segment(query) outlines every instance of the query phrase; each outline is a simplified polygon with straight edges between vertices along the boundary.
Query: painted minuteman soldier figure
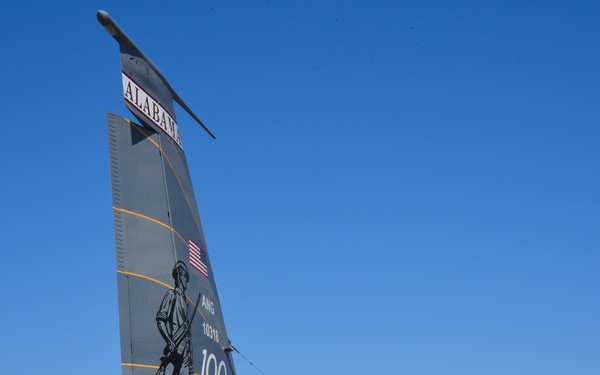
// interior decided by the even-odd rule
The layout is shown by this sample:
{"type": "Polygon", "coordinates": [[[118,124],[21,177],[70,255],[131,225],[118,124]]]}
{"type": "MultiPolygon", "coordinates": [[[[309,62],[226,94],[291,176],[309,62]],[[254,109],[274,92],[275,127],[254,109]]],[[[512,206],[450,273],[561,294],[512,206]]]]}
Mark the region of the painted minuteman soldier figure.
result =
{"type": "Polygon", "coordinates": [[[175,287],[167,292],[164,297],[156,316],[157,323],[159,331],[166,343],[161,360],[161,364],[156,375],[193,375],[192,363],[190,331],[190,317],[188,303],[185,293],[189,279],[189,274],[186,266],[182,261],[178,261],[173,268],[172,275],[174,279],[175,287]],[[167,371],[170,367],[173,371],[167,371]]]}

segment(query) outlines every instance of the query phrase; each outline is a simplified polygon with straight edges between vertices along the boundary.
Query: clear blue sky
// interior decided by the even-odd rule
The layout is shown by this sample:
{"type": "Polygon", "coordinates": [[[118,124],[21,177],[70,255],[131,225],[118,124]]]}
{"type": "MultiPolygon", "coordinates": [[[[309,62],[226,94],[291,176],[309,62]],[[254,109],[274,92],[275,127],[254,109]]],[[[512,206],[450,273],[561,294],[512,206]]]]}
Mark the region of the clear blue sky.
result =
{"type": "MultiPolygon", "coordinates": [[[[105,110],[131,117],[123,104],[118,45],[96,21],[96,10],[105,8],[167,76],[181,96],[218,137],[214,142],[180,109],[178,116],[229,334],[234,344],[267,375],[357,374],[600,374],[600,3],[592,1],[229,1],[108,1],[12,2],[2,7],[2,79],[2,235],[2,373],[78,374],[121,374],[113,227],[105,110]]],[[[237,355],[238,374],[260,374],[237,355]]]]}

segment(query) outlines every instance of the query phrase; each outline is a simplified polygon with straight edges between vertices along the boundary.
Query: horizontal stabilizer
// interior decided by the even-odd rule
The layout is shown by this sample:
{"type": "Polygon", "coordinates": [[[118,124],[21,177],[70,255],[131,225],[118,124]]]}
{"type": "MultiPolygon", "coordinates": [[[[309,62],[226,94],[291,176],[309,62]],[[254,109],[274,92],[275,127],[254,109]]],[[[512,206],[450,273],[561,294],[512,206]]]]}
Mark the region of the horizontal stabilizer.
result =
{"type": "Polygon", "coordinates": [[[207,133],[214,139],[217,139],[214,135],[193,112],[177,93],[170,84],[157,66],[141,50],[111,17],[106,11],[101,10],[97,12],[97,18],[100,23],[113,37],[121,45],[132,51],[146,62],[147,64],[163,82],[166,87],[169,91],[173,100],[181,106],[194,120],[198,122],[207,133]]]}

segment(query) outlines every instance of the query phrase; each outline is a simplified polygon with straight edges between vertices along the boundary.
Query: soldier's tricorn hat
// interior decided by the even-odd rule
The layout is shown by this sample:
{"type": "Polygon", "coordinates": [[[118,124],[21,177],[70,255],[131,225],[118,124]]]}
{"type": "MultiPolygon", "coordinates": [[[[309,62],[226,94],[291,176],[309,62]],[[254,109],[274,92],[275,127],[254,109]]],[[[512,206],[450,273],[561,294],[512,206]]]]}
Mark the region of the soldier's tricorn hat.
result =
{"type": "Polygon", "coordinates": [[[178,261],[175,265],[172,272],[172,277],[176,280],[178,279],[180,272],[180,270],[183,270],[185,274],[186,280],[187,281],[189,281],[189,273],[187,267],[184,262],[180,261],[178,261]]]}

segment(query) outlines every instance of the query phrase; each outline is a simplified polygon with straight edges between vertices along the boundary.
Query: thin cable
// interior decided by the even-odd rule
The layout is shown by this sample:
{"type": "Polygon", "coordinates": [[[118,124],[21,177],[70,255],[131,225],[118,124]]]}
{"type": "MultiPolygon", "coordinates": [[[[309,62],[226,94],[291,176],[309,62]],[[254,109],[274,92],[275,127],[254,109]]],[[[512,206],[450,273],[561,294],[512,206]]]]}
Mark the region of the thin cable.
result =
{"type": "Polygon", "coordinates": [[[249,360],[234,346],[230,342],[230,347],[234,350],[243,358],[258,371],[262,374],[265,375],[260,369],[249,360]]]}

